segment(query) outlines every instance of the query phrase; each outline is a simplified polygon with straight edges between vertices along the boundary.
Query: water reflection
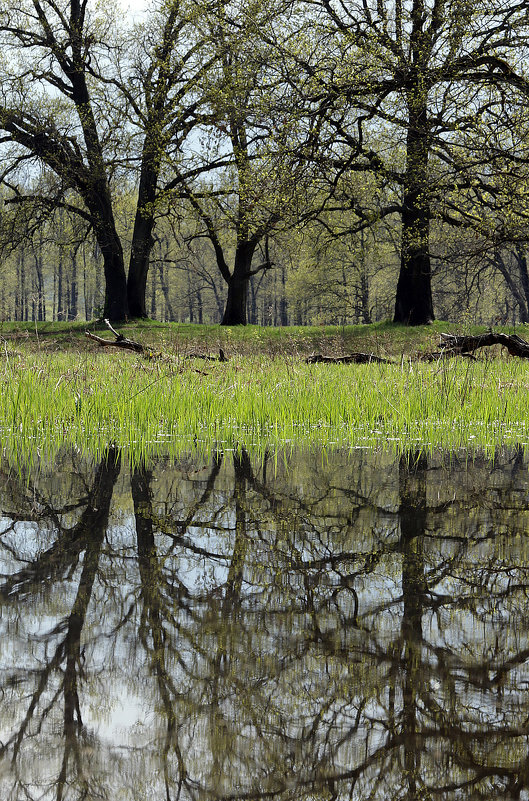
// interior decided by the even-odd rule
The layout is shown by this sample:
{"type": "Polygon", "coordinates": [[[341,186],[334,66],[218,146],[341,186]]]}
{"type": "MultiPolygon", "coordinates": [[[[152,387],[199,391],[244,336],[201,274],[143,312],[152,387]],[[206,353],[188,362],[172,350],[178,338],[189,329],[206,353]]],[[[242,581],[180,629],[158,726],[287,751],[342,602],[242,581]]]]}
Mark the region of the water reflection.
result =
{"type": "Polygon", "coordinates": [[[246,451],[217,453],[209,464],[193,456],[175,463],[163,460],[127,469],[111,446],[97,464],[70,453],[36,477],[2,466],[0,559],[1,655],[0,791],[5,799],[238,799],[529,799],[529,663],[527,462],[521,451],[473,461],[409,452],[399,458],[366,452],[291,455],[288,459],[251,459],[246,451]]]}

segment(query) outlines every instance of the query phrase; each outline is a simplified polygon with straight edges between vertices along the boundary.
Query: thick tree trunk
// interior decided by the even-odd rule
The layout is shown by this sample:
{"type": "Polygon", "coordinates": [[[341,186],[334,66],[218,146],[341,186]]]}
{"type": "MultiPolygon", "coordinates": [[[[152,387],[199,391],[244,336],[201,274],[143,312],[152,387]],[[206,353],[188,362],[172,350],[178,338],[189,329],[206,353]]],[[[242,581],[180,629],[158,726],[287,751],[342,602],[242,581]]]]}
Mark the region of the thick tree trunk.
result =
{"type": "Polygon", "coordinates": [[[221,325],[247,325],[247,310],[248,288],[249,280],[251,276],[251,266],[253,254],[255,247],[252,243],[246,242],[242,242],[237,245],[235,259],[234,270],[228,281],[228,295],[221,325]]]}
{"type": "Polygon", "coordinates": [[[396,295],[394,322],[410,325],[423,325],[431,322],[434,318],[431,284],[431,271],[429,247],[430,212],[428,193],[428,158],[429,144],[427,112],[427,93],[417,85],[408,95],[409,123],[407,136],[406,169],[404,180],[401,243],[401,263],[396,295]]]}
{"type": "Polygon", "coordinates": [[[228,293],[226,305],[221,325],[247,325],[247,311],[248,277],[237,278],[233,275],[228,284],[228,293]]]}
{"type": "Polygon", "coordinates": [[[120,322],[129,318],[129,310],[127,296],[127,283],[125,271],[123,251],[121,241],[116,229],[110,194],[105,181],[94,182],[93,191],[85,200],[94,221],[94,234],[102,256],[105,281],[105,296],[103,317],[113,322],[120,322]]]}
{"type": "Polygon", "coordinates": [[[105,294],[104,317],[113,322],[117,322],[122,321],[128,318],[129,314],[127,298],[127,285],[124,267],[123,253],[118,239],[114,244],[119,246],[109,247],[102,250],[104,262],[105,286],[105,294]]]}
{"type": "MultiPolygon", "coordinates": [[[[143,144],[141,168],[129,266],[127,285],[129,312],[132,318],[147,318],[146,305],[146,290],[150,256],[154,243],[153,232],[155,223],[154,213],[161,158],[161,143],[155,135],[158,126],[154,126],[147,134],[143,144]]],[[[156,118],[161,113],[159,108],[155,110],[156,118]]]]}
{"type": "Polygon", "coordinates": [[[130,317],[137,318],[147,318],[146,303],[146,293],[150,254],[154,243],[152,232],[154,224],[152,217],[144,220],[141,216],[141,209],[138,208],[134,229],[133,238],[127,283],[127,292],[130,317]]]}
{"type": "Polygon", "coordinates": [[[95,234],[103,259],[105,282],[105,296],[103,317],[113,322],[123,321],[129,317],[129,311],[127,299],[127,284],[125,272],[123,252],[121,242],[115,229],[112,211],[104,223],[95,227],[95,234]]]}
{"type": "MultiPolygon", "coordinates": [[[[75,68],[67,73],[72,85],[72,98],[76,106],[86,147],[87,159],[90,169],[90,182],[85,184],[84,176],[78,188],[92,217],[94,233],[104,260],[105,290],[104,317],[116,322],[129,318],[123,250],[116,227],[107,167],[92,105],[86,74],[86,62],[82,53],[81,38],[73,43],[75,68]]],[[[82,24],[80,4],[72,4],[72,24],[82,24]]]]}

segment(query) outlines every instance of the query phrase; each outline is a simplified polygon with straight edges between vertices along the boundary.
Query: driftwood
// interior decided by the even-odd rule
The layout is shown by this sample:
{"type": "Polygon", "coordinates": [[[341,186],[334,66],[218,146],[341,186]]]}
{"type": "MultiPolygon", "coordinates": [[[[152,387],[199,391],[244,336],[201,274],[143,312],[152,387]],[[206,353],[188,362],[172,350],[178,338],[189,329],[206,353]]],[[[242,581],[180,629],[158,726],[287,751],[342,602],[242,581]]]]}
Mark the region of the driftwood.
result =
{"type": "Polygon", "coordinates": [[[474,336],[468,335],[457,335],[441,333],[440,351],[439,356],[469,355],[479,348],[496,345],[500,345],[506,348],[510,355],[522,358],[529,358],[529,343],[517,335],[509,335],[502,333],[495,333],[491,331],[484,334],[474,336]]]}
{"type": "Polygon", "coordinates": [[[215,356],[193,352],[184,354],[184,358],[194,358],[209,361],[227,362],[228,360],[222,348],[219,348],[219,357],[215,356]]]}
{"type": "MultiPolygon", "coordinates": [[[[103,320],[109,329],[115,336],[115,340],[108,340],[98,336],[86,330],[85,335],[102,347],[107,346],[111,346],[134,351],[140,353],[148,353],[151,355],[149,350],[142,344],[127,338],[124,335],[120,334],[113,328],[108,319],[103,320]]],[[[222,348],[219,348],[219,356],[214,356],[193,352],[182,355],[185,359],[195,358],[210,361],[227,362],[228,360],[222,348]]]]}
{"type": "Polygon", "coordinates": [[[103,320],[106,325],[115,336],[117,340],[106,340],[88,331],[85,331],[85,336],[91,339],[101,346],[113,346],[125,349],[132,350],[136,352],[142,353],[146,350],[143,345],[127,338],[120,334],[113,328],[108,319],[103,320]]]}
{"type": "Polygon", "coordinates": [[[309,364],[320,363],[332,364],[335,363],[353,363],[357,364],[380,363],[388,364],[392,363],[390,360],[371,354],[356,352],[354,353],[337,357],[325,356],[321,354],[313,354],[305,359],[305,362],[309,364]]]}

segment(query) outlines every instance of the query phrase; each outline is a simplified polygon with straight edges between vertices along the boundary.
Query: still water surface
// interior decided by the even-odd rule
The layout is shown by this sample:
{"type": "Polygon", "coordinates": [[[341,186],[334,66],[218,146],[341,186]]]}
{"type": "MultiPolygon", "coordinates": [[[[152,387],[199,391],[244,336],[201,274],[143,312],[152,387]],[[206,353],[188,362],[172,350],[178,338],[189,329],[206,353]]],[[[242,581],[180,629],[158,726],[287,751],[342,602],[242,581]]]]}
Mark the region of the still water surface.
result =
{"type": "Polygon", "coordinates": [[[522,451],[500,452],[493,459],[407,453],[400,457],[367,451],[291,454],[284,457],[254,459],[244,451],[157,461],[131,470],[112,447],[98,463],[67,453],[54,464],[24,475],[3,462],[0,479],[0,696],[0,799],[137,801],[189,799],[398,800],[529,798],[529,477],[527,460],[522,451]]]}

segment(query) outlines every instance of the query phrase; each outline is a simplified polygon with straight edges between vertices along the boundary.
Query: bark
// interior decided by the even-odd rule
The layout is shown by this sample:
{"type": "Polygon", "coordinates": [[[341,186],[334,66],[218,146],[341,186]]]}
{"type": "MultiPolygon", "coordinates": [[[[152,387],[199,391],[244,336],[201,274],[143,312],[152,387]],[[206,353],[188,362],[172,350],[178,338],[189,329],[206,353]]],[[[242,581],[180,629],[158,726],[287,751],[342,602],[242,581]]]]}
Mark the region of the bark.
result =
{"type": "Polygon", "coordinates": [[[37,317],[38,321],[45,321],[46,317],[45,296],[43,269],[42,248],[43,250],[42,233],[41,231],[39,238],[37,251],[35,255],[35,266],[37,290],[38,299],[37,300],[37,317]]]}
{"type": "Polygon", "coordinates": [[[279,303],[279,320],[281,326],[287,326],[288,324],[287,302],[286,295],[286,277],[284,264],[282,264],[281,269],[281,297],[279,303]]]}
{"type": "Polygon", "coordinates": [[[17,280],[15,294],[15,320],[20,321],[24,321],[24,312],[26,299],[25,284],[25,251],[22,247],[17,259],[17,280]]]}
{"type": "Polygon", "coordinates": [[[114,322],[126,320],[129,315],[127,296],[127,284],[125,272],[123,252],[121,242],[115,228],[113,213],[109,209],[109,217],[94,230],[102,256],[105,280],[105,286],[104,317],[114,322]]]}
{"type": "Polygon", "coordinates": [[[88,285],[88,281],[86,259],[86,249],[83,243],[83,296],[84,302],[85,318],[87,321],[91,319],[92,316],[93,304],[91,293],[89,292],[88,285]]]}
{"type": "Polygon", "coordinates": [[[169,286],[167,276],[163,262],[160,265],[160,284],[162,291],[165,303],[166,314],[165,315],[166,320],[174,321],[176,319],[173,307],[170,298],[169,290],[169,286]]]}
{"type": "Polygon", "coordinates": [[[394,322],[409,325],[423,325],[434,321],[434,316],[431,283],[431,269],[429,247],[430,221],[430,207],[428,193],[428,170],[429,138],[427,104],[427,90],[422,84],[420,74],[407,96],[409,121],[407,133],[406,154],[406,169],[404,177],[401,242],[401,263],[396,295],[394,322]]]}
{"type": "Polygon", "coordinates": [[[143,345],[135,341],[129,339],[120,334],[113,328],[108,319],[105,319],[105,323],[116,338],[115,340],[106,340],[88,331],[85,331],[85,336],[91,339],[101,346],[114,346],[123,349],[132,350],[136,352],[143,353],[145,349],[143,345]]]}
{"type": "Polygon", "coordinates": [[[151,319],[156,319],[156,290],[157,278],[156,271],[153,270],[151,274],[151,292],[150,315],[151,319]]]}
{"type": "Polygon", "coordinates": [[[228,286],[228,292],[226,304],[221,325],[247,325],[247,310],[248,288],[249,280],[251,276],[251,267],[252,259],[256,244],[246,241],[238,243],[236,250],[234,268],[233,274],[229,278],[227,282],[228,286]]]}
{"type": "Polygon", "coordinates": [[[199,285],[196,294],[197,305],[198,319],[198,323],[201,325],[203,322],[203,308],[202,293],[199,285]]]}
{"type": "Polygon", "coordinates": [[[69,296],[68,321],[72,321],[76,319],[78,314],[78,286],[77,263],[77,252],[76,250],[72,252],[71,261],[71,278],[69,296]]]}
{"type": "Polygon", "coordinates": [[[529,322],[529,275],[527,263],[527,259],[524,253],[518,250],[515,255],[519,268],[521,281],[525,303],[524,314],[525,316],[523,322],[529,322]]]}
{"type": "Polygon", "coordinates": [[[57,320],[63,320],[65,316],[64,311],[64,302],[63,279],[63,263],[62,248],[59,248],[58,264],[57,271],[57,320]]]}
{"type": "Polygon", "coordinates": [[[221,325],[247,325],[247,307],[248,285],[248,277],[237,278],[233,275],[228,283],[228,295],[221,325]]]}
{"type": "Polygon", "coordinates": [[[158,176],[158,170],[150,163],[146,163],[146,159],[153,159],[146,151],[146,144],[140,178],[139,193],[134,225],[127,283],[127,291],[129,311],[132,318],[147,318],[146,303],[146,290],[150,256],[154,243],[153,233],[154,225],[153,209],[156,196],[158,176]]]}
{"type": "Polygon", "coordinates": [[[171,135],[169,124],[174,111],[171,91],[176,83],[177,76],[173,74],[171,64],[171,55],[177,45],[181,24],[179,20],[180,6],[177,2],[167,7],[168,13],[159,45],[156,49],[156,58],[147,71],[145,78],[145,97],[147,109],[146,129],[143,143],[137,202],[127,283],[127,291],[129,311],[132,318],[146,318],[146,291],[151,251],[154,245],[155,210],[161,166],[167,144],[171,135]]]}
{"type": "Polygon", "coordinates": [[[442,349],[439,354],[427,354],[430,356],[440,356],[467,355],[472,353],[479,348],[496,345],[500,345],[507,348],[510,355],[522,358],[529,358],[529,343],[517,335],[509,335],[502,333],[490,332],[483,334],[474,336],[470,335],[455,335],[442,333],[440,346],[442,349]]]}

